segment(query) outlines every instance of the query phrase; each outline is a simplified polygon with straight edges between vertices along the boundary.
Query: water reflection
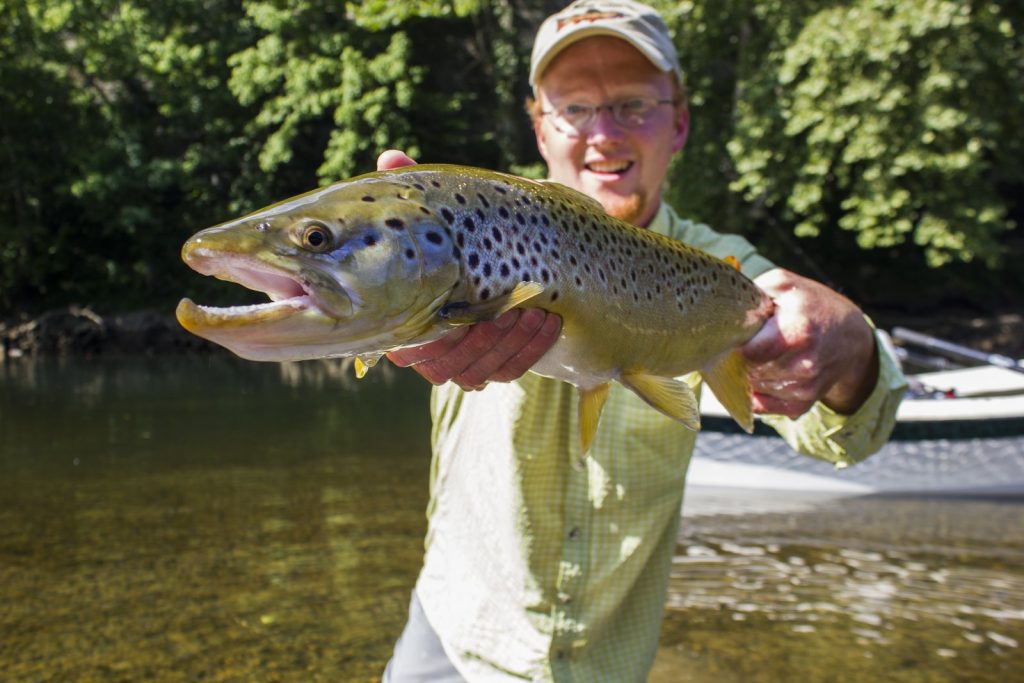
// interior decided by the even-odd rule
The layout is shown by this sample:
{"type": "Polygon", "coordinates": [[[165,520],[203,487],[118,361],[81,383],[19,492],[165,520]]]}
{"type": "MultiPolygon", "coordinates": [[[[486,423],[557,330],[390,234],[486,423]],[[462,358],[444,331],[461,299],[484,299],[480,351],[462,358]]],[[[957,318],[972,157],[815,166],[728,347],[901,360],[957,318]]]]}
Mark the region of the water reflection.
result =
{"type": "MultiPolygon", "coordinates": [[[[671,577],[662,649],[663,660],[672,662],[683,653],[704,662],[723,663],[742,680],[787,681],[797,659],[800,680],[895,680],[893,670],[910,669],[910,680],[998,681],[1022,667],[1021,642],[1024,638],[1024,507],[1018,503],[955,499],[789,498],[760,495],[766,511],[750,513],[751,502],[736,498],[743,515],[723,514],[728,496],[745,494],[694,491],[693,516],[686,517],[671,577]],[[770,660],[739,654],[750,650],[784,652],[786,656],[770,660]],[[817,662],[798,653],[805,649],[817,653],[817,662]],[[785,501],[789,505],[783,512],[771,504],[785,501]]],[[[698,676],[684,680],[719,680],[698,676]]]]}
{"type": "MultiPolygon", "coordinates": [[[[377,681],[401,627],[422,552],[429,458],[428,386],[411,373],[379,367],[358,383],[342,363],[256,364],[219,356],[11,362],[0,365],[0,655],[4,680],[202,680],[377,681]]],[[[1012,501],[851,499],[689,490],[653,681],[1005,681],[1024,669],[1024,505],[1012,501]]]]}

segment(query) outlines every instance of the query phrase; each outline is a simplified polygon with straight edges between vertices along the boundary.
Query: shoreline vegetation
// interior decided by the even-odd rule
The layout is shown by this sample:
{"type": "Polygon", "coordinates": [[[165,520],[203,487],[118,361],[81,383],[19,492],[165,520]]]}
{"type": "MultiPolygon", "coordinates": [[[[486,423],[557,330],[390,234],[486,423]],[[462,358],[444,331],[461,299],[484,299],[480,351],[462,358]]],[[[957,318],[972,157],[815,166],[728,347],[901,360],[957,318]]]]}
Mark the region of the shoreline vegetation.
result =
{"type": "MultiPolygon", "coordinates": [[[[178,324],[172,311],[150,309],[106,314],[88,306],[69,306],[30,316],[23,314],[0,322],[0,361],[31,357],[71,355],[82,356],[119,353],[142,353],[151,354],[228,352],[218,346],[189,333],[178,324]]],[[[982,351],[1006,355],[1017,359],[1024,358],[1024,316],[1014,311],[982,315],[965,311],[944,313],[910,313],[895,311],[870,311],[875,323],[886,330],[898,325],[982,351]]]]}

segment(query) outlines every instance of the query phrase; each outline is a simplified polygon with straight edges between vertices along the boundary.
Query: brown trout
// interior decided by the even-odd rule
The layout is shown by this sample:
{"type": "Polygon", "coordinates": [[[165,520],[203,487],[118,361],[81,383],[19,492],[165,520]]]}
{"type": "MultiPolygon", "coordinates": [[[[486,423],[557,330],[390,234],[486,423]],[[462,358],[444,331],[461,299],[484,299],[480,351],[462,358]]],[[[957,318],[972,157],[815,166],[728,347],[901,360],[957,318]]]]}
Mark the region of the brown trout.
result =
{"type": "Polygon", "coordinates": [[[489,320],[516,306],[540,307],[562,316],[561,337],[532,371],[569,382],[579,389],[581,452],[588,450],[612,379],[618,381],[659,411],[695,430],[699,428],[698,401],[682,375],[698,370],[722,404],[745,430],[752,431],[753,417],[745,362],[737,350],[773,314],[774,302],[733,266],[698,249],[608,216],[598,202],[565,186],[461,166],[421,165],[364,175],[301,195],[196,234],[182,248],[183,259],[196,271],[267,293],[271,303],[215,309],[183,299],[176,312],[184,328],[252,360],[277,361],[354,356],[360,376],[387,351],[434,341],[457,326],[489,320]]]}

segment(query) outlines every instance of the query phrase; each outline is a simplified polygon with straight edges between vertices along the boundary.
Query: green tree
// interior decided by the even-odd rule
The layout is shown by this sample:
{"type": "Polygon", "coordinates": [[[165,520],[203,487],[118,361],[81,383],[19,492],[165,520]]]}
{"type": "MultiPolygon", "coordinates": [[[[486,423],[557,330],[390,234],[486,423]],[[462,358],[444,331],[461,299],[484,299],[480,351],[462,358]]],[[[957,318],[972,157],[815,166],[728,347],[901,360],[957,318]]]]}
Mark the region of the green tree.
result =
{"type": "Polygon", "coordinates": [[[1024,171],[1020,163],[1024,140],[1017,132],[1024,122],[1024,56],[1019,9],[1013,13],[1010,3],[948,0],[857,0],[838,4],[827,3],[798,23],[778,24],[775,43],[763,60],[763,66],[744,75],[736,108],[736,130],[728,146],[738,174],[731,187],[752,205],[761,205],[799,237],[816,238],[840,229],[852,233],[862,249],[890,248],[913,243],[930,266],[978,259],[995,268],[1006,252],[1003,236],[1014,226],[1006,188],[1024,183],[1024,171]]]}

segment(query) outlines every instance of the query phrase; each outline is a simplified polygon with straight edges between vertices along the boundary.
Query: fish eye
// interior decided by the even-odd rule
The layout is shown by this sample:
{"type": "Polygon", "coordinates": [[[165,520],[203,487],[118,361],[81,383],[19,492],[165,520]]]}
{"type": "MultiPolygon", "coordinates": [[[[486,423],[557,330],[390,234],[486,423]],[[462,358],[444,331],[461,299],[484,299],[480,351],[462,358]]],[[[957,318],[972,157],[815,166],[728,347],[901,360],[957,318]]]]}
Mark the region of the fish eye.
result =
{"type": "Polygon", "coordinates": [[[323,252],[330,248],[331,244],[331,234],[329,230],[324,224],[313,222],[306,225],[302,233],[302,245],[306,248],[316,252],[323,252]]]}

